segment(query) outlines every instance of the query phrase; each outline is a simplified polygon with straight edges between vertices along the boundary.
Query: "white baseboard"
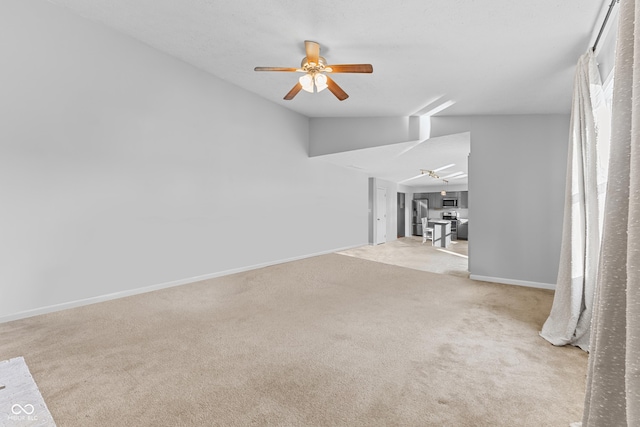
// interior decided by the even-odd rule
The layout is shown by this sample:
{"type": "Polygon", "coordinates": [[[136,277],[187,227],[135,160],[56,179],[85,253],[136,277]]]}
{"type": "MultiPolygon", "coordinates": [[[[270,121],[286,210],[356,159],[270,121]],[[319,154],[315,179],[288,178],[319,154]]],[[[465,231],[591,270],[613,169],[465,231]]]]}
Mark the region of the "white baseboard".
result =
{"type": "Polygon", "coordinates": [[[313,257],[351,249],[365,245],[367,243],[329,250],[311,254],[304,255],[268,262],[237,268],[179,280],[107,294],[89,298],[62,303],[29,310],[24,311],[4,316],[0,316],[0,323],[3,323],[49,313],[107,301],[163,289],[201,281],[271,266],[313,257]]]}
{"type": "Polygon", "coordinates": [[[471,274],[469,278],[473,280],[488,282],[520,286],[536,288],[555,290],[556,288],[555,284],[551,284],[545,283],[535,282],[519,280],[502,278],[483,276],[471,274]]]}

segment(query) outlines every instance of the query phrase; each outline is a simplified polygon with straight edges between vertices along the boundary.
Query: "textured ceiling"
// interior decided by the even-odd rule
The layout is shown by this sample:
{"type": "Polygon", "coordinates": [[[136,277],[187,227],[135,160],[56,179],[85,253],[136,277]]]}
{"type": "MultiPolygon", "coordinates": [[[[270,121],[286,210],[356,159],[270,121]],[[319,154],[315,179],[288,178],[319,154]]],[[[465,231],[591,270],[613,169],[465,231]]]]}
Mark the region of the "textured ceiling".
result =
{"type": "Polygon", "coordinates": [[[274,0],[52,0],[88,18],[94,19],[250,91],[309,117],[382,116],[403,116],[415,114],[436,99],[456,102],[442,114],[484,114],[569,113],[574,66],[579,56],[586,50],[603,2],[591,0],[541,0],[533,2],[506,0],[404,0],[392,2],[385,0],[314,1],[274,0]],[[333,77],[351,97],[340,103],[328,90],[318,94],[301,93],[292,101],[283,101],[283,97],[296,82],[298,74],[286,73],[253,72],[255,66],[298,66],[304,55],[303,40],[314,40],[321,44],[321,53],[329,63],[372,63],[374,74],[338,74],[333,77]]]}

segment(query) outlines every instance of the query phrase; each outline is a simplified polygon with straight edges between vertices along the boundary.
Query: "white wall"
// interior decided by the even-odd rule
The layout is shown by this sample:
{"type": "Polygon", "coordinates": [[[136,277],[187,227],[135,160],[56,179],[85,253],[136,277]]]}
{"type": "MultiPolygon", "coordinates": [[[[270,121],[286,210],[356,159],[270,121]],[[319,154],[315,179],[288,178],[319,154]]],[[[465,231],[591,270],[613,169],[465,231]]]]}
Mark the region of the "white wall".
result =
{"type": "Polygon", "coordinates": [[[45,311],[46,307],[118,293],[130,293],[139,288],[184,281],[198,277],[367,243],[367,178],[360,173],[308,158],[309,120],[137,42],[44,1],[4,0],[0,5],[0,48],[3,58],[0,74],[3,88],[0,98],[0,201],[0,260],[0,321],[45,311]]]}
{"type": "Polygon", "coordinates": [[[471,118],[471,152],[469,166],[469,265],[472,278],[487,278],[499,282],[529,285],[554,288],[557,277],[561,240],[566,166],[569,132],[569,115],[524,115],[520,116],[479,116],[471,118]]]}

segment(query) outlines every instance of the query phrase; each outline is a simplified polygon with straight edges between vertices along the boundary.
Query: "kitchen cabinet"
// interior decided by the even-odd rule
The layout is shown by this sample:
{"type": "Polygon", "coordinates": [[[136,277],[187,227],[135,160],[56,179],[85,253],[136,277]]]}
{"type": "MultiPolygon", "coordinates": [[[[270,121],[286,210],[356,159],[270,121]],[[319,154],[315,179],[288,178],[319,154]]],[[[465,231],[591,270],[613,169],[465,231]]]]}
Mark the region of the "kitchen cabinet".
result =
{"type": "Polygon", "coordinates": [[[461,221],[449,220],[433,220],[428,222],[428,227],[433,228],[438,227],[439,223],[441,225],[445,223],[449,223],[449,226],[447,228],[447,234],[449,242],[452,241],[458,240],[457,229],[461,221]]]}
{"type": "Polygon", "coordinates": [[[429,193],[429,200],[430,206],[431,206],[435,209],[442,209],[442,195],[439,193],[429,193]]]}
{"type": "MultiPolygon", "coordinates": [[[[430,209],[443,209],[442,202],[443,198],[454,198],[458,199],[458,208],[467,209],[468,207],[468,191],[453,191],[451,192],[447,192],[446,196],[442,196],[441,192],[418,193],[414,193],[414,199],[426,199],[429,201],[429,205],[430,209]]],[[[443,208],[446,209],[451,209],[455,210],[457,208],[443,208]]]]}
{"type": "Polygon", "coordinates": [[[433,221],[433,232],[432,245],[445,248],[450,246],[451,242],[451,223],[448,221],[433,221]]]}
{"type": "Polygon", "coordinates": [[[460,192],[459,201],[459,208],[467,209],[468,207],[468,191],[462,191],[460,192]]]}

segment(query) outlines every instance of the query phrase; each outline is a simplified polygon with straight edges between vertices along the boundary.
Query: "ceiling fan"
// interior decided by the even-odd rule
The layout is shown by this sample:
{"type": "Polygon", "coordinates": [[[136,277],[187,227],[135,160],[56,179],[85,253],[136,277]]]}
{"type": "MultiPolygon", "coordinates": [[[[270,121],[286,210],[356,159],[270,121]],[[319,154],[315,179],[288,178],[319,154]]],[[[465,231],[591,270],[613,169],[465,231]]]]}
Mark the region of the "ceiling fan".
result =
{"type": "Polygon", "coordinates": [[[291,100],[302,90],[313,93],[315,87],[315,92],[319,92],[327,88],[341,101],[348,99],[348,94],[325,73],[373,73],[373,68],[371,64],[355,64],[327,65],[325,59],[320,54],[320,47],[319,43],[312,41],[305,41],[306,56],[302,60],[300,68],[277,67],[255,67],[254,71],[266,71],[297,72],[306,73],[299,80],[297,84],[285,95],[284,100],[291,100]]]}

